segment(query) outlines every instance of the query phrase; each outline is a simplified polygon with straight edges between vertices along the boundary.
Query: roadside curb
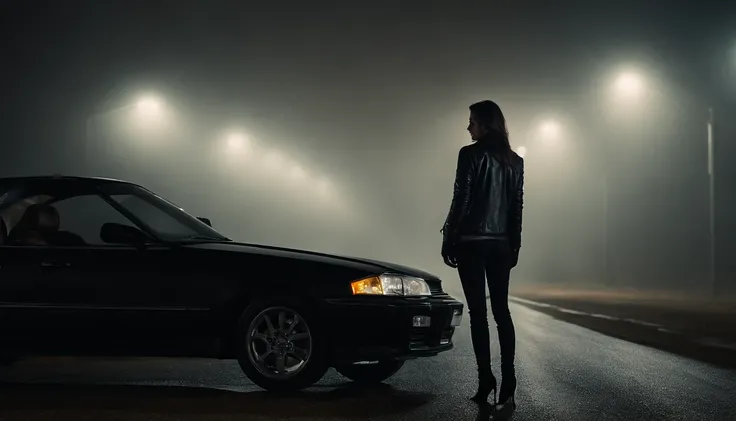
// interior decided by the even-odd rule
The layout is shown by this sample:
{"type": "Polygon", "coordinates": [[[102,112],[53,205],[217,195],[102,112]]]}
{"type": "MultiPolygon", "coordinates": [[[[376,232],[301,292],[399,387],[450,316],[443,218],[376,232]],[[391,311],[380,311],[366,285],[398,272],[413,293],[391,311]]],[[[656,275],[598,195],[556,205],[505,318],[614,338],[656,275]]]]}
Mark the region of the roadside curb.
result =
{"type": "MultiPolygon", "coordinates": [[[[637,325],[654,329],[659,332],[668,334],[685,336],[682,332],[668,329],[661,325],[649,322],[628,318],[620,318],[608,315],[597,313],[591,313],[565,308],[550,304],[526,299],[510,295],[509,300],[512,302],[530,307],[543,308],[564,313],[608,320],[616,322],[623,322],[637,325]]],[[[702,338],[694,342],[703,346],[725,350],[736,351],[736,343],[725,342],[717,338],[702,338]]]]}

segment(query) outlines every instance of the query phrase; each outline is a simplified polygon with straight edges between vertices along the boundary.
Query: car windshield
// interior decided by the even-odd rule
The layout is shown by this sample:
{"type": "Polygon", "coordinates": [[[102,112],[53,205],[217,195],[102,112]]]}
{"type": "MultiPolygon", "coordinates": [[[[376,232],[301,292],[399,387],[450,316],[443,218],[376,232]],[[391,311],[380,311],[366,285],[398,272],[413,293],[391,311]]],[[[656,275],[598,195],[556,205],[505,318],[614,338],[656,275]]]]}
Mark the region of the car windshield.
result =
{"type": "Polygon", "coordinates": [[[135,185],[119,183],[113,183],[101,186],[101,190],[134,218],[136,223],[141,225],[159,239],[170,242],[224,241],[231,241],[206,224],[174,204],[144,188],[135,185]]]}

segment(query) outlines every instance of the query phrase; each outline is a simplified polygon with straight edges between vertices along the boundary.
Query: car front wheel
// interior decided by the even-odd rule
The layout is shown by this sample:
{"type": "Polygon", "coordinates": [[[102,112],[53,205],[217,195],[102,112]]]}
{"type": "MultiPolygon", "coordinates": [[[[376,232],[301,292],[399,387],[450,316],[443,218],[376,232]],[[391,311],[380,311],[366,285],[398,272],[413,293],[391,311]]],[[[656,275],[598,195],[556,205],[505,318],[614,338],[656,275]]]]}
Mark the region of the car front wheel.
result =
{"type": "Polygon", "coordinates": [[[279,392],[298,390],[308,387],[322,378],[327,370],[326,353],[324,337],[318,318],[296,300],[280,299],[252,303],[243,313],[238,324],[237,334],[238,344],[238,361],[246,376],[256,384],[266,390],[279,392]]]}
{"type": "Polygon", "coordinates": [[[397,373],[404,366],[404,361],[394,360],[386,360],[371,364],[342,364],[335,367],[339,373],[357,383],[366,384],[373,384],[382,382],[397,373]]]}

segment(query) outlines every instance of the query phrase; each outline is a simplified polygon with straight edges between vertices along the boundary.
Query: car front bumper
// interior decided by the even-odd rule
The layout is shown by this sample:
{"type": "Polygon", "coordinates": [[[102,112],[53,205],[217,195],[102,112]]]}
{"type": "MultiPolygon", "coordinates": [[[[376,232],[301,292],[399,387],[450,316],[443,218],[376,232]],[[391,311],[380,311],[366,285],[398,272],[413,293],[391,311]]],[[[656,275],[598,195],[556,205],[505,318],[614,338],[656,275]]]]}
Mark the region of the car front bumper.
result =
{"type": "Polygon", "coordinates": [[[333,360],[340,363],[366,361],[376,361],[384,359],[411,359],[421,357],[433,356],[453,348],[452,338],[456,327],[460,325],[463,315],[463,304],[448,295],[438,295],[429,297],[416,297],[359,296],[327,300],[323,315],[326,319],[325,326],[330,332],[330,348],[333,360]]]}

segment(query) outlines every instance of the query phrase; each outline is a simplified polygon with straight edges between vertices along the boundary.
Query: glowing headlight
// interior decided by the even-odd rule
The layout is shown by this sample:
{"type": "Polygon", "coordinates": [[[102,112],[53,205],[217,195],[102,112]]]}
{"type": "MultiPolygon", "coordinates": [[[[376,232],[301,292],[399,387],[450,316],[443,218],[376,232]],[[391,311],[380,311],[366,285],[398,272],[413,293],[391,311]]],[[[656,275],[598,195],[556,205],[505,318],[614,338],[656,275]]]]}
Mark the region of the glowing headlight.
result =
{"type": "Polygon", "coordinates": [[[391,295],[414,296],[423,296],[432,295],[429,286],[423,279],[414,277],[392,274],[382,274],[382,275],[365,278],[351,283],[353,295],[391,295]]]}

